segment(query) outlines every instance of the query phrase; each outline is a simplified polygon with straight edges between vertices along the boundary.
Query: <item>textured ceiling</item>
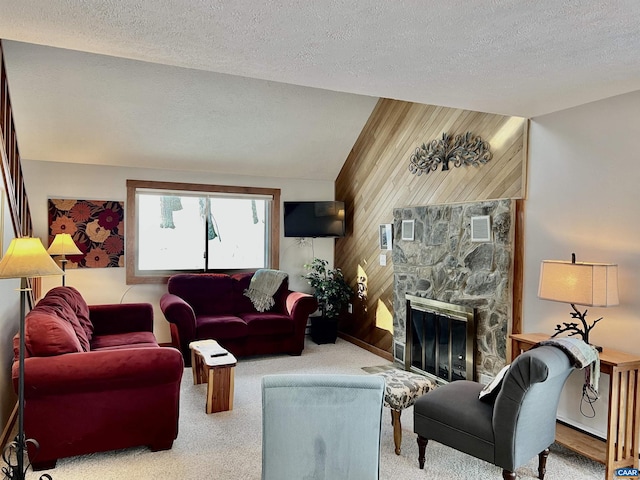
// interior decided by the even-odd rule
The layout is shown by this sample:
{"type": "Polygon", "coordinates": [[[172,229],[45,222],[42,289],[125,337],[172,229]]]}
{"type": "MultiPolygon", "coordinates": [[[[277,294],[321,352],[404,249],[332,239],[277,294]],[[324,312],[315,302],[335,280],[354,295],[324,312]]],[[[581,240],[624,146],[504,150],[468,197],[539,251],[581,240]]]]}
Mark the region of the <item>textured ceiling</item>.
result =
{"type": "Polygon", "coordinates": [[[517,116],[532,117],[640,89],[640,1],[620,0],[614,2],[542,0],[489,1],[347,0],[292,1],[132,0],[0,0],[0,38],[6,39],[4,45],[21,152],[28,159],[158,167],[334,180],[378,97],[382,97],[517,116]]]}
{"type": "Polygon", "coordinates": [[[3,41],[20,151],[24,159],[94,164],[202,171],[231,174],[334,180],[376,102],[373,98],[241,77],[28,44],[3,41]]]}

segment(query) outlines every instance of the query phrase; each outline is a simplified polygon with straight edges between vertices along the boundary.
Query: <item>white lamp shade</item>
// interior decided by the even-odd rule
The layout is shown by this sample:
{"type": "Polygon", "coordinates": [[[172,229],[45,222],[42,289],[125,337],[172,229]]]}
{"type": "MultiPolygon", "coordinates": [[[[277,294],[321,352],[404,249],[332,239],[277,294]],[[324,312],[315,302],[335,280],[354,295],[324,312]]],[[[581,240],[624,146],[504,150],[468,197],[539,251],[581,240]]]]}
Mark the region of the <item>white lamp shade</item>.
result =
{"type": "Polygon", "coordinates": [[[77,246],[73,240],[70,234],[66,233],[61,234],[56,234],[54,239],[47,251],[51,255],[82,255],[82,253],[77,246]]]}
{"type": "Polygon", "coordinates": [[[560,261],[542,261],[541,268],[538,295],[541,299],[588,306],[608,307],[619,304],[618,293],[618,273],[616,264],[582,263],[575,263],[560,261]]]}
{"type": "Polygon", "coordinates": [[[0,261],[0,278],[19,278],[36,277],[56,275],[63,275],[63,272],[47,252],[39,238],[24,237],[22,238],[14,238],[11,242],[5,254],[0,261]]]}

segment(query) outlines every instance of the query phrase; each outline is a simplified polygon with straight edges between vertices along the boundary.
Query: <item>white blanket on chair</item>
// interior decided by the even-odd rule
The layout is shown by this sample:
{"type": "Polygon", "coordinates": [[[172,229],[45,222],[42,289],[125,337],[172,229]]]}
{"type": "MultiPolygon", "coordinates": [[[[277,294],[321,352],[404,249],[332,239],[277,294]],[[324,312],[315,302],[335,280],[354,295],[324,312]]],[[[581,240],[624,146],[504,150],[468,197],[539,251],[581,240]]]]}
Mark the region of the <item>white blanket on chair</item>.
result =
{"type": "Polygon", "coordinates": [[[599,354],[595,347],[586,343],[582,339],[561,337],[562,338],[552,338],[539,342],[539,345],[550,345],[561,349],[568,355],[572,362],[572,364],[578,368],[585,370],[585,385],[587,385],[597,394],[599,389],[600,369],[600,363],[599,354]]]}
{"type": "Polygon", "coordinates": [[[252,302],[257,311],[263,312],[271,308],[275,303],[273,296],[280,287],[283,281],[288,277],[287,273],[279,270],[267,269],[260,269],[256,271],[251,279],[249,288],[244,291],[244,295],[248,297],[252,302]]]}

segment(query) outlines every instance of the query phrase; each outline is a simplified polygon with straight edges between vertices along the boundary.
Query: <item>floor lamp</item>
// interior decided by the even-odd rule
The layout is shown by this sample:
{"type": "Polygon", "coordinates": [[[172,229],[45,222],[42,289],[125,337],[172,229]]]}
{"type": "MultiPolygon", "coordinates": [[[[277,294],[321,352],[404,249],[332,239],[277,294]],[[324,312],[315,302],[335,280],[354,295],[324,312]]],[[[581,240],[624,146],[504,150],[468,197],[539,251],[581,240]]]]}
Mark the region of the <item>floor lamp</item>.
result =
{"type": "MultiPolygon", "coordinates": [[[[0,278],[21,278],[20,295],[19,353],[18,406],[18,432],[14,441],[8,444],[3,452],[2,459],[7,465],[2,467],[2,472],[8,480],[25,479],[29,464],[25,465],[25,456],[28,442],[37,445],[35,440],[25,438],[24,429],[24,374],[25,352],[25,314],[27,293],[30,289],[28,285],[27,278],[57,275],[62,275],[63,272],[48,254],[39,238],[23,237],[12,240],[5,254],[0,261],[0,278]]],[[[48,475],[43,478],[52,478],[48,475]]]]}
{"type": "Polygon", "coordinates": [[[62,285],[65,286],[66,268],[67,258],[66,260],[66,255],[83,255],[73,240],[70,234],[66,233],[62,234],[57,234],[47,251],[49,255],[61,255],[62,257],[60,261],[61,263],[63,274],[62,281],[62,285]]]}

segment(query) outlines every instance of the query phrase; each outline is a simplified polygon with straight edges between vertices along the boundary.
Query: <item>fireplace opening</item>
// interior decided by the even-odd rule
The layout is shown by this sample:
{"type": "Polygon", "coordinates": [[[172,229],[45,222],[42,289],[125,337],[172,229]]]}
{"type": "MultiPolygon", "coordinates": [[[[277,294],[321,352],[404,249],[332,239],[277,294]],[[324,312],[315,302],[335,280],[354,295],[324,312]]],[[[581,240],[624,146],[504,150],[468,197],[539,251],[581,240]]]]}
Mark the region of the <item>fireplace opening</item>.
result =
{"type": "Polygon", "coordinates": [[[474,380],[475,328],[475,312],[472,308],[409,295],[406,295],[407,329],[405,364],[405,369],[424,374],[442,384],[461,379],[474,380]]]}

